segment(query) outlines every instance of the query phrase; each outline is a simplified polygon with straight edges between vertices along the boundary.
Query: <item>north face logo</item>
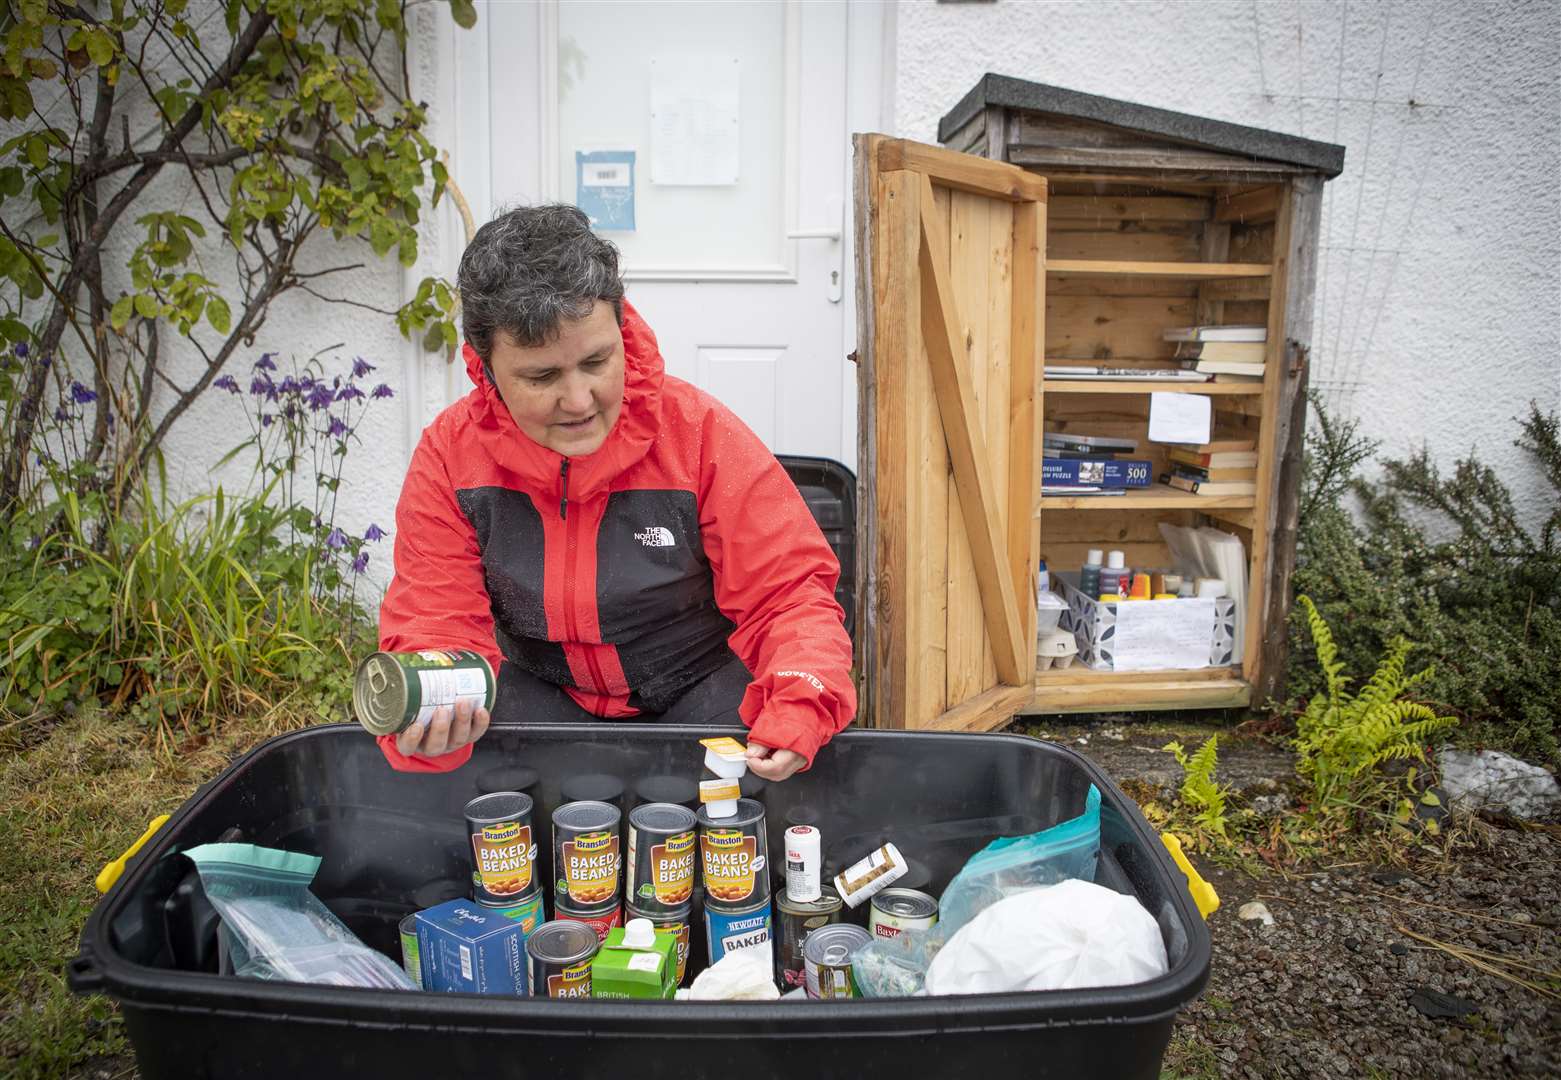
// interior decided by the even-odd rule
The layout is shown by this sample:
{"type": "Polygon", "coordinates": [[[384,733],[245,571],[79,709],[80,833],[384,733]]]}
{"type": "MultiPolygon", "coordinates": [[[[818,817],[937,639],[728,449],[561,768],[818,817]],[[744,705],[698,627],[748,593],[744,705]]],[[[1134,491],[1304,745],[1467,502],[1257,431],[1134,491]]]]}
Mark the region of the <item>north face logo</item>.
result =
{"type": "Polygon", "coordinates": [[[648,547],[670,547],[675,546],[675,540],[670,530],[664,527],[655,526],[634,534],[635,538],[648,547]]]}

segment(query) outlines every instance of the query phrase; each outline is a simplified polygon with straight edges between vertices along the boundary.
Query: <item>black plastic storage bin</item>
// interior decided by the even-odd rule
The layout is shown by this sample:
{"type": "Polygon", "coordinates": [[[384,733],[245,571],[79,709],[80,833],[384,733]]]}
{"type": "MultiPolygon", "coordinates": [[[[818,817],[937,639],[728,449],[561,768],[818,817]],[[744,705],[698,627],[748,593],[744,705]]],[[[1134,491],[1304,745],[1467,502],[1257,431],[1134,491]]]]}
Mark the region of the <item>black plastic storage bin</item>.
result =
{"type": "Polygon", "coordinates": [[[854,639],[854,610],[856,571],[856,479],[854,474],[842,464],[829,458],[781,455],[777,458],[796,486],[840,563],[841,572],[835,596],[843,609],[845,630],[854,639]]]}
{"type": "Polygon", "coordinates": [[[822,828],[828,864],[843,866],[887,839],[896,842],[936,896],[969,856],[997,835],[1023,835],[1077,815],[1092,781],[1102,792],[1102,852],[1096,881],[1137,897],[1161,926],[1170,961],[1169,974],[1141,985],[1090,990],[834,1002],[637,1002],[516,998],[351,989],[246,980],[214,974],[212,917],[192,910],[189,862],[179,851],[223,838],[321,855],[313,890],[369,944],[397,957],[395,922],[433,894],[462,892],[469,880],[462,812],[483,771],[521,762],[540,771],[537,820],[548,821],[563,781],[575,773],[698,775],[707,728],[606,724],[495,727],[478,743],[471,763],[450,774],[397,774],[356,725],[326,725],[269,740],[197,792],[149,842],[90,916],[68,976],[75,991],[106,993],[120,1003],[143,1078],[363,1076],[375,1080],[464,1076],[673,1078],[1024,1076],[1155,1080],[1176,1013],[1205,985],[1210,959],[1209,937],[1180,874],[1133,804],[1092,763],[1062,747],[1018,736],[846,731],[825,748],[810,771],[761,789],[774,853],[789,822],[810,821],[822,828]]]}

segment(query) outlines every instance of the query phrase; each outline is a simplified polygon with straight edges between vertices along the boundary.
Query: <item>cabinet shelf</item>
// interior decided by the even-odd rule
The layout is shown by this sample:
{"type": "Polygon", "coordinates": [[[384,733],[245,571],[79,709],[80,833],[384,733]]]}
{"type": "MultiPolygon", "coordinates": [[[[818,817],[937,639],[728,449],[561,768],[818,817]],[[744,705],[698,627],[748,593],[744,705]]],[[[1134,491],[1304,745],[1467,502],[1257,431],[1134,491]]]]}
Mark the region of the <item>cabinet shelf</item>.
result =
{"type": "Polygon", "coordinates": [[[1233,278],[1263,278],[1272,276],[1272,268],[1269,264],[1247,263],[1216,263],[1165,261],[1051,259],[1046,262],[1046,269],[1049,274],[1070,275],[1118,275],[1210,279],[1233,278]]]}
{"type": "Polygon", "coordinates": [[[1220,395],[1260,396],[1264,390],[1261,380],[1248,383],[1207,383],[1126,379],[1118,380],[1090,380],[1046,379],[1042,385],[1045,393],[1100,394],[1145,394],[1153,392],[1175,392],[1220,395]]]}
{"type": "Polygon", "coordinates": [[[1071,495],[1048,495],[1043,492],[1041,503],[1042,510],[1131,510],[1172,509],[1195,510],[1251,508],[1257,504],[1254,495],[1231,495],[1211,496],[1182,491],[1158,482],[1145,488],[1130,490],[1121,496],[1071,495]]]}

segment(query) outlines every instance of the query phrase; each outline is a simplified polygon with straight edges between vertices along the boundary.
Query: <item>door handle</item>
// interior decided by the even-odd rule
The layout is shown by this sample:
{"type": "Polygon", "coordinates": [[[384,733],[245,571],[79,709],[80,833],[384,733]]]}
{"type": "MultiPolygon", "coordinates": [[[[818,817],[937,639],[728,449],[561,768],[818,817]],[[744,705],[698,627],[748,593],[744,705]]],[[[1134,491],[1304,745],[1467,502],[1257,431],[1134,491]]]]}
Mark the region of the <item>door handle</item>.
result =
{"type": "Polygon", "coordinates": [[[822,239],[839,242],[843,235],[839,229],[825,229],[817,229],[790,231],[786,235],[788,239],[822,239]]]}
{"type": "Polygon", "coordinates": [[[831,195],[824,200],[825,220],[837,222],[833,227],[829,227],[789,230],[786,234],[787,240],[824,240],[835,246],[828,249],[829,269],[829,278],[826,289],[827,299],[833,303],[840,303],[843,291],[843,268],[844,238],[843,199],[840,195],[831,195]]]}

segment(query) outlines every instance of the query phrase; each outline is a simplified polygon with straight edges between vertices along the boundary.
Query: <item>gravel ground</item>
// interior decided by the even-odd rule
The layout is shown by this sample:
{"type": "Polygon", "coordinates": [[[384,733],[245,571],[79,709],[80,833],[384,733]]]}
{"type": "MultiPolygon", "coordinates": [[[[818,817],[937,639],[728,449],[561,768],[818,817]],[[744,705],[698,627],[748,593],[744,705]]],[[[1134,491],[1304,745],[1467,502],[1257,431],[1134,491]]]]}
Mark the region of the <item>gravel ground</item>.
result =
{"type": "MultiPolygon", "coordinates": [[[[1360,863],[1298,868],[1290,875],[1264,870],[1259,877],[1196,860],[1219,894],[1223,905],[1210,919],[1214,956],[1209,985],[1199,1000],[1179,1018],[1165,1072],[1167,1080],[1198,1078],[1561,1076],[1561,826],[1454,820],[1448,826],[1458,838],[1452,857],[1395,868],[1360,863]],[[1506,959],[1502,970],[1539,986],[1538,991],[1512,983],[1405,931],[1457,948],[1506,959]],[[1267,906],[1274,925],[1239,919],[1241,905],[1256,900],[1267,906]]],[[[1136,797],[1167,799],[1182,773],[1168,754],[1154,752],[1173,737],[1192,747],[1216,730],[1138,718],[1134,722],[1073,725],[1032,721],[1024,727],[1090,755],[1136,797]]],[[[1281,749],[1222,730],[1218,778],[1243,796],[1283,808],[1293,760],[1281,749]]]]}

